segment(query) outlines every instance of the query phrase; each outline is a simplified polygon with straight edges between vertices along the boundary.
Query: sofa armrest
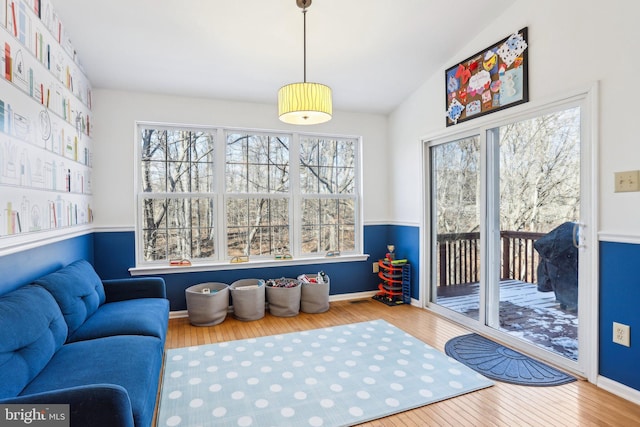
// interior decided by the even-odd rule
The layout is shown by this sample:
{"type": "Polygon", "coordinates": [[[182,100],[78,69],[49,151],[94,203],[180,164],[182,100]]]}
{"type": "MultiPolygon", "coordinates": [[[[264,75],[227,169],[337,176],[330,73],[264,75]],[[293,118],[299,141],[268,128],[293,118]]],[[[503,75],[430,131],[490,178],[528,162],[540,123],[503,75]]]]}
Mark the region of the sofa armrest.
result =
{"type": "Polygon", "coordinates": [[[106,302],[113,302],[141,298],[166,298],[166,287],[164,279],[160,277],[138,277],[134,278],[102,280],[106,297],[106,302]]]}
{"type": "Polygon", "coordinates": [[[4,399],[0,399],[0,404],[18,404],[22,405],[29,404],[36,405],[59,404],[69,404],[70,415],[70,427],[82,427],[86,426],[99,427],[111,427],[115,426],[128,427],[134,427],[134,422],[131,404],[127,391],[122,386],[107,384],[94,384],[96,385],[81,386],[4,399]]]}

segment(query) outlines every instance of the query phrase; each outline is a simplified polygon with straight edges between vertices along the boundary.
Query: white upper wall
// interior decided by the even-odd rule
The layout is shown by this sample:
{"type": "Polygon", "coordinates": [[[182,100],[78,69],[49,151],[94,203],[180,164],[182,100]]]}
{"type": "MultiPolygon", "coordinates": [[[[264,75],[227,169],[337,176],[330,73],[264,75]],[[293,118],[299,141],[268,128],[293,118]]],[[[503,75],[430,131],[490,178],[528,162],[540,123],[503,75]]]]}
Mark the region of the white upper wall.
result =
{"type": "Polygon", "coordinates": [[[364,223],[388,223],[390,210],[381,195],[389,192],[389,174],[387,162],[387,118],[381,115],[350,113],[335,111],[332,121],[320,125],[293,128],[278,121],[276,99],[272,105],[231,102],[207,99],[168,96],[107,90],[95,90],[93,96],[93,109],[95,117],[93,133],[94,141],[94,177],[93,182],[95,227],[131,228],[135,225],[134,206],[134,185],[135,121],[145,121],[246,128],[251,129],[326,133],[330,135],[361,136],[363,141],[364,223]]]}
{"type": "MultiPolygon", "coordinates": [[[[640,138],[634,133],[640,118],[636,104],[636,76],[640,66],[639,54],[640,26],[637,22],[640,11],[640,2],[633,0],[519,0],[501,14],[480,34],[469,34],[470,42],[464,50],[452,54],[450,60],[441,66],[441,71],[432,76],[425,76],[425,82],[389,118],[390,145],[393,197],[390,203],[394,221],[404,223],[420,223],[422,212],[422,186],[412,184],[421,181],[421,139],[427,135],[442,132],[445,128],[445,97],[444,70],[524,27],[528,26],[529,46],[529,93],[531,102],[539,102],[558,97],[568,92],[599,82],[599,140],[596,155],[599,171],[599,232],[640,238],[640,193],[614,193],[614,171],[640,170],[640,138]]],[[[509,114],[508,109],[492,114],[509,114]]],[[[456,30],[452,20],[452,31],[456,30]]]]}
{"type": "MultiPolygon", "coordinates": [[[[592,0],[518,0],[481,33],[470,36],[470,43],[461,51],[453,54],[435,75],[425,77],[424,83],[388,119],[378,115],[336,112],[331,122],[301,130],[319,132],[363,136],[364,223],[396,223],[418,225],[422,217],[421,138],[445,129],[444,111],[445,105],[444,70],[525,26],[529,27],[529,89],[531,102],[539,102],[599,82],[600,98],[598,165],[599,169],[599,228],[600,233],[640,236],[640,193],[613,193],[613,175],[615,171],[640,169],[640,147],[633,132],[636,112],[634,100],[635,74],[640,68],[640,60],[636,51],[640,34],[640,27],[635,21],[640,14],[640,2],[629,0],[611,0],[607,2],[592,0]]],[[[139,120],[213,125],[272,130],[291,129],[277,120],[276,105],[241,103],[197,98],[175,97],[96,89],[94,93],[94,182],[95,226],[132,228],[135,222],[133,206],[134,121],[139,120]]],[[[509,109],[495,114],[510,113],[509,109]]]]}

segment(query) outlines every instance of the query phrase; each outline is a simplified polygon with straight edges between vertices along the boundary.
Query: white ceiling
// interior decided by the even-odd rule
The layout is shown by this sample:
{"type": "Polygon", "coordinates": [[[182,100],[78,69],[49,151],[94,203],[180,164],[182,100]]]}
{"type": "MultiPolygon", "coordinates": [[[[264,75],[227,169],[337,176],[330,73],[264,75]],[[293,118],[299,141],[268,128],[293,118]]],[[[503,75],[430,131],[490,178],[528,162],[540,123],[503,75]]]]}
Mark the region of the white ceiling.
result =
{"type": "MultiPolygon", "coordinates": [[[[138,91],[275,104],[278,90],[282,85],[303,80],[303,15],[294,0],[113,0],[107,1],[53,0],[53,4],[73,44],[94,88],[138,91]]],[[[388,114],[431,75],[449,65],[447,61],[507,7],[512,4],[512,0],[314,0],[307,13],[307,80],[332,86],[335,110],[388,114]]]]}

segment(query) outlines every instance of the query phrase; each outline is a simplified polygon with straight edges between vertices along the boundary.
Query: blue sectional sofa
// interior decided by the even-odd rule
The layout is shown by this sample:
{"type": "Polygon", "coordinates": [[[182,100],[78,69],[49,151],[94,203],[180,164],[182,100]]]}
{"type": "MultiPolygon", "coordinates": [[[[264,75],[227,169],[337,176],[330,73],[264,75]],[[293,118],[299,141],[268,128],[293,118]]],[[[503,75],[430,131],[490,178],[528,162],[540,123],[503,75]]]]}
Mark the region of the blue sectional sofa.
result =
{"type": "Polygon", "coordinates": [[[136,278],[101,281],[89,262],[79,260],[0,297],[0,404],[69,404],[71,426],[148,426],[152,424],[163,358],[169,313],[164,280],[160,278],[136,278]]]}

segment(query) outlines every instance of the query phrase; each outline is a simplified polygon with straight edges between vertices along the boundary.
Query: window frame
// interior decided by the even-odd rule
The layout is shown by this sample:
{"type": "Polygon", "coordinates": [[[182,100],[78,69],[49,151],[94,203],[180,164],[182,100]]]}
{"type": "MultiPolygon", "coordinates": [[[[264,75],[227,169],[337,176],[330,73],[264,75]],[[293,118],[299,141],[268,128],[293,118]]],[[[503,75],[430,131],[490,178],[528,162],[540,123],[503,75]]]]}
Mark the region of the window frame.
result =
{"type": "MultiPolygon", "coordinates": [[[[289,216],[288,232],[290,237],[294,235],[293,222],[294,218],[292,209],[293,195],[291,159],[293,155],[291,151],[291,146],[294,145],[292,133],[245,129],[225,128],[220,128],[222,138],[218,146],[219,152],[224,153],[219,160],[217,171],[221,173],[220,186],[215,189],[222,189],[221,194],[222,228],[223,232],[217,240],[221,244],[220,259],[221,262],[229,262],[233,257],[228,254],[229,247],[227,237],[228,228],[226,210],[227,203],[231,200],[277,199],[285,199],[289,200],[288,212],[289,216]],[[245,134],[250,136],[255,135],[273,137],[285,136],[289,138],[289,181],[288,190],[283,192],[273,192],[269,191],[263,192],[228,192],[226,188],[226,169],[227,165],[226,154],[227,139],[230,134],[237,134],[240,133],[245,134]]],[[[249,260],[267,260],[274,259],[272,255],[249,255],[249,260]]],[[[289,246],[293,246],[290,239],[289,246]]]]}
{"type": "MultiPolygon", "coordinates": [[[[207,126],[187,125],[175,125],[166,123],[136,122],[135,127],[135,141],[134,194],[135,230],[135,251],[136,265],[151,265],[168,264],[170,260],[169,254],[165,260],[149,261],[144,261],[144,228],[142,210],[143,199],[187,199],[206,198],[212,200],[214,213],[216,216],[218,209],[218,202],[214,192],[213,199],[210,192],[171,192],[167,191],[149,192],[144,192],[142,188],[141,166],[142,160],[141,129],[152,128],[156,130],[177,130],[193,132],[210,132],[214,138],[213,156],[214,160],[214,173],[210,185],[212,189],[216,190],[218,177],[214,174],[217,169],[216,160],[218,156],[218,136],[215,129],[207,126]]],[[[218,259],[217,237],[219,232],[217,219],[214,223],[214,256],[206,259],[213,262],[218,259]]]]}
{"type": "MultiPolygon", "coordinates": [[[[369,257],[363,253],[362,151],[362,137],[357,136],[258,129],[143,121],[136,121],[134,125],[135,149],[134,162],[135,266],[129,270],[132,275],[142,275],[151,272],[164,274],[188,271],[205,271],[265,267],[282,264],[295,265],[316,264],[365,260],[369,257]],[[324,253],[303,254],[301,244],[302,226],[302,199],[311,195],[301,193],[300,182],[300,163],[299,158],[301,139],[304,137],[354,141],[354,193],[347,196],[355,202],[354,223],[354,251],[340,251],[340,256],[328,256],[324,253]],[[142,198],[158,198],[203,197],[212,198],[214,210],[214,256],[206,259],[191,259],[192,264],[178,268],[169,266],[169,254],[166,259],[148,261],[144,259],[143,219],[141,209],[142,198]],[[214,162],[212,193],[146,193],[142,189],[141,164],[142,158],[141,131],[146,128],[176,130],[207,131],[213,134],[215,139],[213,152],[214,162]],[[227,225],[226,204],[228,200],[242,198],[250,199],[255,197],[284,198],[289,199],[289,231],[291,259],[276,259],[274,255],[258,256],[250,256],[248,262],[232,263],[227,251],[227,225]],[[289,191],[281,193],[228,193],[226,189],[226,154],[227,134],[244,133],[251,135],[288,136],[290,142],[289,151],[289,191]]],[[[337,199],[346,195],[336,195],[337,199]]],[[[330,194],[321,196],[331,198],[330,194]]]]}
{"type": "MultiPolygon", "coordinates": [[[[303,193],[299,182],[296,196],[298,199],[295,204],[296,209],[301,209],[304,200],[334,200],[338,201],[345,200],[353,200],[354,204],[354,250],[351,251],[340,248],[335,248],[342,253],[362,252],[362,246],[358,246],[362,239],[361,234],[362,230],[361,197],[361,178],[362,172],[361,163],[361,145],[358,139],[350,137],[318,135],[319,134],[303,134],[298,134],[299,140],[296,145],[296,149],[300,149],[302,142],[300,137],[311,139],[328,139],[334,141],[348,141],[353,143],[354,157],[353,162],[354,176],[353,193],[325,193],[321,192],[311,193],[303,193]]],[[[302,241],[299,240],[296,247],[299,254],[303,254],[302,241]]],[[[338,166],[330,166],[317,164],[318,168],[327,167],[338,169],[338,166]]],[[[309,257],[316,256],[318,252],[310,252],[305,255],[309,257]]],[[[301,172],[299,169],[296,174],[296,179],[300,180],[301,172]]],[[[300,212],[298,218],[302,224],[303,212],[300,212]]],[[[303,233],[300,227],[298,237],[302,237],[303,233]]],[[[299,153],[296,153],[296,159],[300,158],[299,153]]],[[[298,161],[296,167],[300,168],[300,162],[298,161]]],[[[338,223],[338,229],[343,224],[338,223]]]]}

